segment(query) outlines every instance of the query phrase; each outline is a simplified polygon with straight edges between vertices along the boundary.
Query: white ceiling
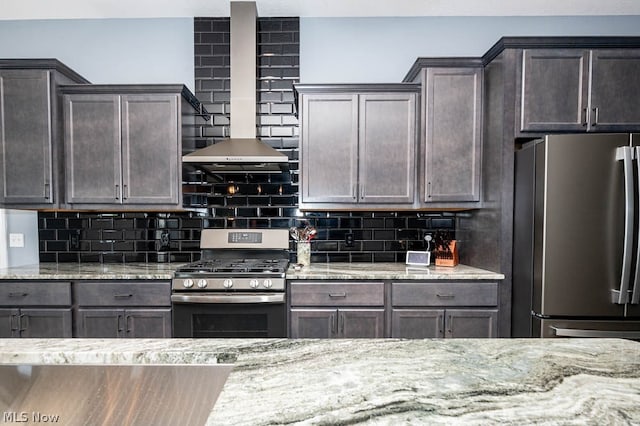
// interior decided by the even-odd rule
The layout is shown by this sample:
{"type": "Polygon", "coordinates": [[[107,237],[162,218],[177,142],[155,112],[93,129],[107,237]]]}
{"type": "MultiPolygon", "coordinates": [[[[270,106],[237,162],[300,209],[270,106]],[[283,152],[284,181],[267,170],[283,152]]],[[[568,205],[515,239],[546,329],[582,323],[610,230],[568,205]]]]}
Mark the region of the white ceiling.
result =
{"type": "MultiPolygon", "coordinates": [[[[640,15],[640,1],[636,0],[256,0],[258,16],[345,17],[401,16],[545,16],[564,15],[568,16],[595,15],[640,15]]],[[[136,18],[191,17],[208,17],[229,16],[229,0],[2,0],[0,11],[0,20],[46,19],[136,18]]]]}

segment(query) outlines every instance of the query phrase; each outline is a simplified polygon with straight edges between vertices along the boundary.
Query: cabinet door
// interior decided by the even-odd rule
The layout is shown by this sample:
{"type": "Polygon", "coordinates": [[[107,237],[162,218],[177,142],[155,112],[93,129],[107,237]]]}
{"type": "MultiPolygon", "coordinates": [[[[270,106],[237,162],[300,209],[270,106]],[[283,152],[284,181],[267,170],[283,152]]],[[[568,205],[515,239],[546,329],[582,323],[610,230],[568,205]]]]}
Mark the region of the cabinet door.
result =
{"type": "Polygon", "coordinates": [[[125,325],[124,311],[115,309],[78,309],[77,313],[76,328],[77,337],[94,338],[116,338],[124,335],[125,325]]]}
{"type": "Polygon", "coordinates": [[[412,203],[414,198],[416,125],[416,95],[412,93],[383,93],[379,94],[359,94],[359,190],[358,201],[365,203],[412,203]]]}
{"type": "Polygon", "coordinates": [[[181,180],[181,171],[179,172],[181,149],[177,125],[178,121],[178,97],[174,95],[122,95],[122,161],[123,183],[122,191],[124,204],[179,204],[179,187],[181,180]]]}
{"type": "Polygon", "coordinates": [[[577,49],[532,49],[523,51],[520,114],[520,131],[539,131],[543,132],[562,131],[586,131],[587,121],[588,73],[589,51],[577,49]]]}
{"type": "Polygon", "coordinates": [[[164,309],[130,309],[125,311],[125,337],[138,338],[166,338],[171,337],[171,309],[168,308],[164,309]]]}
{"type": "Polygon", "coordinates": [[[470,68],[428,68],[426,77],[425,104],[425,146],[422,152],[423,157],[421,166],[424,171],[423,202],[456,202],[479,201],[480,195],[481,141],[482,81],[482,69],[470,68]]]}
{"type": "Polygon", "coordinates": [[[640,129],[640,110],[638,106],[640,102],[640,49],[604,49],[591,51],[591,77],[590,130],[595,131],[627,131],[640,129]]]}
{"type": "Polygon", "coordinates": [[[384,337],[384,309],[340,309],[338,313],[338,336],[346,338],[375,338],[384,337]]]}
{"type": "Polygon", "coordinates": [[[337,309],[310,309],[294,308],[290,310],[291,338],[326,338],[335,337],[337,333],[337,309]]]}
{"type": "Polygon", "coordinates": [[[398,338],[437,338],[444,337],[444,310],[436,309],[392,309],[392,326],[391,337],[398,338]]]}
{"type": "Polygon", "coordinates": [[[50,75],[49,71],[29,70],[0,70],[0,203],[5,204],[49,204],[53,203],[52,190],[52,129],[50,87],[50,75]]]}
{"type": "Polygon", "coordinates": [[[68,338],[72,337],[72,315],[70,307],[69,309],[21,309],[20,314],[20,336],[24,338],[68,338]]]}
{"type": "Polygon", "coordinates": [[[19,318],[18,320],[19,313],[19,309],[0,308],[0,338],[6,338],[19,337],[19,318]]]}
{"type": "Polygon", "coordinates": [[[446,312],[446,327],[445,336],[457,338],[485,338],[496,337],[497,333],[497,310],[480,310],[462,309],[458,310],[449,308],[446,312]]]}
{"type": "Polygon", "coordinates": [[[353,203],[357,202],[357,181],[358,111],[357,94],[337,94],[325,95],[302,95],[301,172],[302,176],[301,203],[320,202],[353,203]]]}
{"type": "Polygon", "coordinates": [[[66,201],[70,203],[98,203],[109,204],[120,203],[122,195],[121,181],[120,136],[120,104],[118,96],[105,94],[95,95],[74,94],[64,96],[66,177],[66,201]]]}

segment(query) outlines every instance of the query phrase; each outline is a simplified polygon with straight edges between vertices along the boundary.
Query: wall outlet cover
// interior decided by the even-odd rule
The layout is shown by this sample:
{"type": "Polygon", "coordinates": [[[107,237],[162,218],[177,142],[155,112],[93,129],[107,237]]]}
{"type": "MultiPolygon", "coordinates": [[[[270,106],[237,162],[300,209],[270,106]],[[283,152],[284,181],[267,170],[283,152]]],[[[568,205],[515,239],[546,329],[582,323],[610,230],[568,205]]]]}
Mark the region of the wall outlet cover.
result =
{"type": "Polygon", "coordinates": [[[22,233],[10,233],[9,236],[9,247],[20,247],[18,248],[24,247],[24,234],[22,233]]]}

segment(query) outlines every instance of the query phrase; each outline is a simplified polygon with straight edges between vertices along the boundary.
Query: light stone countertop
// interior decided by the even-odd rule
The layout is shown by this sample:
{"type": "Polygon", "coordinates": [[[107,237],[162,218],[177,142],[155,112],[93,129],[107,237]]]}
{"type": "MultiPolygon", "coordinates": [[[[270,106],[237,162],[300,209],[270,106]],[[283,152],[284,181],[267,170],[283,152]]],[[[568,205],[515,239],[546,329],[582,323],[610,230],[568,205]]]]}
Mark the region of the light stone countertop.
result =
{"type": "Polygon", "coordinates": [[[262,425],[285,424],[314,425],[329,424],[532,425],[581,424],[640,424],[640,343],[621,339],[437,339],[415,340],[385,339],[168,339],[164,340],[146,339],[0,339],[0,363],[93,364],[163,364],[232,362],[234,367],[207,421],[207,425],[262,425]]]}
{"type": "Polygon", "coordinates": [[[0,269],[0,279],[41,280],[70,280],[93,279],[127,279],[150,280],[172,280],[174,270],[185,263],[117,263],[107,264],[86,262],[88,263],[42,263],[31,265],[6,268],[0,269]]]}
{"type": "MultiPolygon", "coordinates": [[[[433,266],[425,267],[410,267],[402,263],[314,263],[297,270],[294,264],[290,265],[286,275],[287,279],[317,279],[353,280],[380,279],[437,280],[500,280],[505,278],[503,274],[493,272],[461,264],[454,267],[433,266]]],[[[0,269],[0,280],[70,280],[97,279],[168,280],[172,279],[174,270],[183,265],[183,263],[120,263],[112,264],[90,263],[41,263],[39,264],[0,269]]]]}
{"type": "Polygon", "coordinates": [[[337,280],[382,280],[386,279],[395,280],[503,280],[505,275],[461,264],[454,267],[437,266],[431,265],[427,267],[409,266],[402,263],[313,263],[298,269],[295,264],[290,265],[287,274],[287,279],[322,280],[326,279],[337,280]]]}

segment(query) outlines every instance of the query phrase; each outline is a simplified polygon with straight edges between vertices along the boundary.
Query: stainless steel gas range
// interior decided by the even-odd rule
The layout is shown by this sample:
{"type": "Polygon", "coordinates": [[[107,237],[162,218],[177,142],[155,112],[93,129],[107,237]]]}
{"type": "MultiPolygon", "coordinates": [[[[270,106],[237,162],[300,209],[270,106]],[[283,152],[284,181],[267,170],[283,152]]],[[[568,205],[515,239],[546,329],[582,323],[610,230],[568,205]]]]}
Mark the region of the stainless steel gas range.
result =
{"type": "Polygon", "coordinates": [[[177,269],[172,280],[173,337],[286,337],[286,305],[285,276],[289,261],[289,235],[287,229],[204,229],[201,235],[202,256],[200,261],[185,265],[177,269]]]}

